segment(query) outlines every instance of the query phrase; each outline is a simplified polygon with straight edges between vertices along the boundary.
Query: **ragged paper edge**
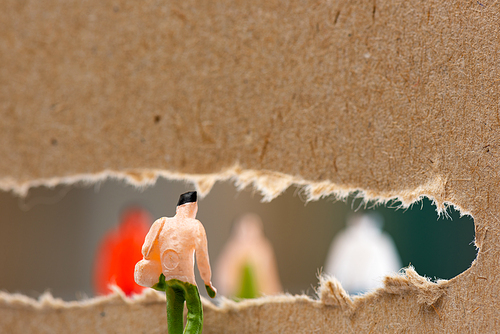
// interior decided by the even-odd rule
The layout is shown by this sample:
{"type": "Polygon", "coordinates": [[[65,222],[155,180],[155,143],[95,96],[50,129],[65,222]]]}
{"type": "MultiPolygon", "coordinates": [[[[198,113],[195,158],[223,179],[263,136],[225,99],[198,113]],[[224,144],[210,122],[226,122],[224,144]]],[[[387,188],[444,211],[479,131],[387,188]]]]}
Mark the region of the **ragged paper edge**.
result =
{"type": "Polygon", "coordinates": [[[450,283],[450,281],[441,279],[433,282],[428,278],[419,275],[412,266],[404,269],[404,275],[386,276],[384,280],[384,289],[375,292],[378,294],[382,294],[386,293],[390,294],[417,293],[417,303],[429,306],[433,305],[445,294],[446,290],[450,283]]]}
{"type": "MultiPolygon", "coordinates": [[[[429,306],[434,304],[445,295],[450,282],[445,280],[434,282],[417,274],[413,267],[404,268],[400,273],[385,278],[383,287],[360,296],[350,296],[342,287],[340,283],[335,277],[324,275],[319,276],[319,286],[316,290],[317,299],[306,295],[296,295],[284,294],[237,301],[232,300],[222,297],[216,300],[217,305],[201,296],[202,303],[205,308],[215,312],[235,312],[250,308],[257,308],[265,304],[282,304],[309,303],[316,307],[329,307],[337,308],[347,316],[352,315],[359,306],[374,299],[379,299],[388,294],[397,295],[415,295],[418,304],[429,306]]],[[[164,294],[152,289],[146,289],[140,294],[127,297],[119,288],[115,286],[112,293],[104,296],[78,301],[64,301],[58,298],[54,298],[50,293],[45,293],[36,299],[19,294],[11,294],[4,292],[0,292],[0,306],[6,306],[12,309],[33,309],[41,311],[46,310],[83,308],[110,305],[130,304],[139,305],[163,304],[166,302],[164,294]]]]}
{"type": "Polygon", "coordinates": [[[262,195],[262,202],[269,202],[281,194],[290,187],[294,186],[300,189],[301,196],[306,202],[318,200],[325,197],[332,196],[334,201],[346,201],[349,196],[354,196],[361,199],[364,204],[374,206],[390,203],[397,208],[407,208],[426,197],[430,199],[436,207],[437,215],[446,215],[448,207],[452,206],[463,215],[471,215],[466,209],[454,203],[450,203],[444,198],[446,179],[439,175],[425,183],[414,188],[395,191],[380,191],[363,189],[334,183],[328,180],[317,182],[273,171],[244,169],[237,165],[214,174],[190,174],[161,170],[135,170],[113,171],[109,170],[94,174],[81,174],[72,176],[33,180],[28,182],[20,182],[8,177],[0,179],[0,190],[9,191],[24,198],[31,188],[42,186],[52,188],[62,185],[94,185],[109,179],[121,180],[140,189],[154,185],[159,177],[174,181],[182,181],[193,184],[202,199],[208,194],[217,181],[232,181],[238,190],[242,190],[250,186],[262,195]]]}
{"type": "Polygon", "coordinates": [[[383,281],[384,286],[359,296],[350,296],[343,288],[338,280],[333,276],[323,274],[319,276],[319,286],[316,293],[321,303],[328,306],[340,307],[343,311],[354,312],[359,305],[373,298],[377,299],[387,294],[394,295],[415,294],[417,299],[418,304],[429,306],[434,305],[439,299],[445,295],[446,289],[450,284],[451,280],[439,280],[433,283],[429,278],[419,275],[412,265],[408,267],[403,269],[398,273],[386,276],[383,281]]]}
{"type": "MultiPolygon", "coordinates": [[[[87,185],[102,182],[108,179],[122,180],[141,189],[152,185],[161,177],[171,180],[192,183],[201,197],[206,196],[217,181],[232,181],[239,191],[251,186],[261,194],[263,202],[271,201],[291,186],[297,186],[306,201],[315,201],[333,194],[333,200],[345,201],[352,195],[371,205],[382,205],[395,202],[398,208],[406,208],[426,197],[432,200],[439,214],[446,214],[447,206],[452,205],[463,215],[469,213],[459,206],[449,203],[440,195],[444,193],[445,179],[439,176],[428,182],[413,189],[391,192],[380,192],[339,185],[329,181],[313,182],[297,177],[271,171],[244,170],[237,165],[220,173],[202,175],[178,173],[161,170],[132,170],[120,172],[107,171],[97,174],[85,174],[73,176],[32,181],[20,184],[12,180],[0,179],[0,189],[10,191],[21,196],[26,196],[30,188],[42,186],[50,187],[79,184],[87,185]]],[[[238,302],[222,298],[216,306],[202,297],[203,306],[219,312],[248,308],[270,303],[311,303],[320,307],[339,307],[343,312],[352,313],[361,304],[374,298],[379,299],[385,294],[416,294],[418,304],[432,305],[444,295],[446,286],[452,281],[442,281],[435,283],[420,275],[411,266],[398,275],[386,277],[384,281],[384,287],[361,296],[350,297],[334,277],[319,276],[318,300],[305,295],[289,295],[269,296],[238,302]]],[[[37,300],[22,295],[0,292],[0,304],[6,304],[10,307],[32,307],[38,309],[84,307],[100,304],[117,303],[165,303],[165,297],[154,290],[147,289],[141,294],[130,298],[125,296],[118,287],[114,287],[114,293],[104,297],[98,297],[86,300],[66,302],[53,297],[48,293],[44,294],[37,300]]]]}
{"type": "Polygon", "coordinates": [[[17,293],[12,294],[0,290],[0,305],[6,305],[10,308],[14,309],[19,308],[29,308],[42,311],[44,310],[65,309],[88,307],[93,307],[106,304],[131,304],[142,303],[146,304],[155,303],[165,303],[165,295],[153,289],[144,289],[141,294],[137,294],[127,297],[123,291],[117,286],[111,286],[112,293],[108,295],[73,301],[65,301],[59,298],[54,298],[50,292],[45,292],[36,299],[17,293]]]}

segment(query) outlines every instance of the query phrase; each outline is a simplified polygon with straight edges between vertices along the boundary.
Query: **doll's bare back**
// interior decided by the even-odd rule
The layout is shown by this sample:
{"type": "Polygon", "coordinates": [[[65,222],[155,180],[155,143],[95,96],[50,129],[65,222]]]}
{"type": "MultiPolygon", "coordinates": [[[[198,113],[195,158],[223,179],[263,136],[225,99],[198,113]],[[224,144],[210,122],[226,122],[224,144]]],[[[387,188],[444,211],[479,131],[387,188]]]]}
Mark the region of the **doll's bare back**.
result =
{"type": "Polygon", "coordinates": [[[203,228],[198,220],[189,218],[174,218],[164,218],[163,225],[158,238],[159,253],[163,272],[166,281],[172,279],[176,279],[195,284],[194,267],[194,253],[197,247],[197,244],[201,237],[204,237],[204,233],[200,233],[200,227],[203,228]]]}
{"type": "Polygon", "coordinates": [[[155,221],[146,236],[142,249],[143,259],[136,264],[134,275],[136,283],[143,286],[151,287],[158,282],[160,274],[164,275],[166,281],[176,279],[196,285],[194,273],[194,254],[195,254],[201,278],[208,287],[215,291],[211,283],[211,271],[209,262],[207,242],[205,230],[201,222],[196,219],[197,205],[196,201],[177,205],[176,214],[173,218],[164,217],[155,221]]]}

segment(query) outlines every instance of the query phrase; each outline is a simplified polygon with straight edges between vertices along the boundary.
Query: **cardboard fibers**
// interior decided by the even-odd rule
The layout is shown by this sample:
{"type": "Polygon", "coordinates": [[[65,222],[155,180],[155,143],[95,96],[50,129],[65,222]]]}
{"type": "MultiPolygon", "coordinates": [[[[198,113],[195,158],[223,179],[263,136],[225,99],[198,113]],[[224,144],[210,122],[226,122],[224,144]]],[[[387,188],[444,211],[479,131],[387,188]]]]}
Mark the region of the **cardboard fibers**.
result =
{"type": "MultiPolygon", "coordinates": [[[[442,212],[449,204],[474,217],[478,255],[470,269],[445,283],[431,283],[408,270],[399,279],[387,280],[385,288],[367,296],[352,299],[352,307],[331,305],[333,299],[350,304],[336,284],[327,285],[333,292],[326,303],[301,296],[269,297],[246,303],[215,307],[205,302],[205,333],[305,332],[494,332],[498,327],[500,198],[498,192],[500,164],[499,39],[500,3],[496,1],[333,1],[292,3],[277,1],[173,1],[167,2],[85,1],[30,1],[2,0],[0,43],[0,188],[23,194],[31,185],[88,182],[112,176],[140,185],[151,183],[159,176],[191,180],[206,194],[217,180],[235,180],[239,186],[252,185],[271,200],[292,184],[301,185],[311,201],[333,193],[340,198],[357,189],[364,198],[383,202],[397,197],[405,207],[423,196],[431,198],[442,212]]],[[[34,301],[22,296],[0,294],[0,331],[41,333],[74,331],[82,333],[100,331],[165,332],[164,305],[161,299],[150,303],[115,297],[66,304],[49,299],[34,301]]]]}

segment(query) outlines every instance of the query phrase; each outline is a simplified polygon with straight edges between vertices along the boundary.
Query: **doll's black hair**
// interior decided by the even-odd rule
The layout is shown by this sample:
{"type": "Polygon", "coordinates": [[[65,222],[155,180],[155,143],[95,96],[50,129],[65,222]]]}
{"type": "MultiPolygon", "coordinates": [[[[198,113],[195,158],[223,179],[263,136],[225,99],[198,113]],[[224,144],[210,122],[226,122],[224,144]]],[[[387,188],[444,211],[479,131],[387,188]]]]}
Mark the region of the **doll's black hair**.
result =
{"type": "Polygon", "coordinates": [[[181,195],[180,196],[177,206],[178,206],[189,203],[196,202],[197,202],[197,192],[195,191],[190,191],[192,192],[187,192],[181,195]]]}

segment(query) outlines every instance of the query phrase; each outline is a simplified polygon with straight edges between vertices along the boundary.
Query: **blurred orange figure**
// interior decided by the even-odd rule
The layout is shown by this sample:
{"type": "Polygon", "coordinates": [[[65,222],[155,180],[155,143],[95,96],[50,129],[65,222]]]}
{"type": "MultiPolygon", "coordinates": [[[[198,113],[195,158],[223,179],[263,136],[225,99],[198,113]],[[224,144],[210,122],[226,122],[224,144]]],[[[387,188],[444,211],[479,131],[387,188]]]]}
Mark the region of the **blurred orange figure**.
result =
{"type": "Polygon", "coordinates": [[[134,293],[140,293],[144,288],[135,283],[134,278],[134,272],[135,264],[142,259],[142,255],[141,250],[145,237],[149,230],[152,220],[151,215],[145,210],[138,208],[133,208],[125,211],[118,227],[106,233],[101,242],[96,256],[94,268],[94,289],[96,294],[101,295],[107,294],[111,292],[110,285],[117,285],[127,295],[134,293]]]}
{"type": "Polygon", "coordinates": [[[265,237],[261,218],[256,214],[249,213],[244,215],[238,220],[234,226],[232,234],[220,255],[218,261],[215,274],[216,281],[222,294],[229,297],[244,298],[255,298],[264,295],[275,295],[281,293],[282,289],[273,248],[270,241],[265,237]]]}

